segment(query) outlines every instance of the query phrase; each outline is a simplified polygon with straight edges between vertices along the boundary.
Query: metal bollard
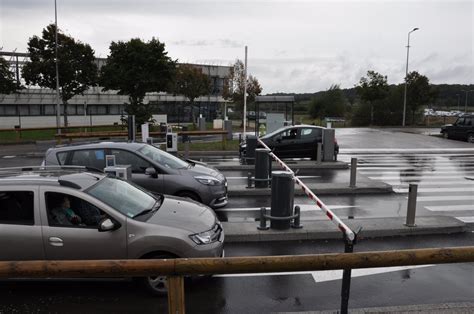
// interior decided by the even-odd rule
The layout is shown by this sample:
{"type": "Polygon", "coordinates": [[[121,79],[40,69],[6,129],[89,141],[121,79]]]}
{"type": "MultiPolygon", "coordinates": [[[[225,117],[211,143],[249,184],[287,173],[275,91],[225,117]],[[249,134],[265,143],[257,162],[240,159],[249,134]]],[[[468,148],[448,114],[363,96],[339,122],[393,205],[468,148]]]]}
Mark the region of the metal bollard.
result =
{"type": "Polygon", "coordinates": [[[247,188],[252,188],[252,174],[253,173],[249,172],[247,174],[247,188]]]}
{"type": "MultiPolygon", "coordinates": [[[[272,174],[271,201],[271,217],[288,217],[292,215],[293,208],[294,194],[294,183],[292,179],[292,173],[285,171],[274,171],[272,174]]],[[[282,220],[274,220],[272,219],[269,226],[273,229],[278,229],[282,230],[290,228],[290,219],[282,220]]]]}
{"type": "Polygon", "coordinates": [[[351,164],[350,181],[350,186],[351,188],[355,188],[356,186],[357,166],[357,158],[351,158],[351,164]]]}
{"type": "Polygon", "coordinates": [[[300,208],[299,206],[295,206],[294,210],[295,214],[296,217],[295,217],[292,225],[291,226],[292,228],[299,229],[303,228],[303,227],[300,222],[301,218],[301,213],[300,208]]]}
{"type": "Polygon", "coordinates": [[[264,207],[263,206],[260,210],[260,225],[256,228],[259,230],[268,230],[269,228],[266,223],[266,216],[265,218],[266,212],[266,208],[264,207]]]}
{"type": "Polygon", "coordinates": [[[260,148],[255,150],[255,187],[258,188],[267,188],[269,183],[269,175],[268,171],[269,169],[268,165],[269,161],[268,150],[266,149],[260,148]]]}
{"type": "Polygon", "coordinates": [[[322,162],[322,143],[318,143],[317,146],[317,153],[316,160],[318,164],[322,162]]]}
{"type": "Polygon", "coordinates": [[[407,212],[406,223],[405,225],[409,227],[416,227],[415,221],[416,211],[417,193],[417,189],[418,185],[416,184],[409,184],[409,192],[408,197],[407,212]]]}
{"type": "Polygon", "coordinates": [[[255,161],[255,151],[257,147],[257,137],[252,135],[248,135],[246,138],[246,157],[245,155],[246,164],[253,165],[254,165],[255,161]]]}

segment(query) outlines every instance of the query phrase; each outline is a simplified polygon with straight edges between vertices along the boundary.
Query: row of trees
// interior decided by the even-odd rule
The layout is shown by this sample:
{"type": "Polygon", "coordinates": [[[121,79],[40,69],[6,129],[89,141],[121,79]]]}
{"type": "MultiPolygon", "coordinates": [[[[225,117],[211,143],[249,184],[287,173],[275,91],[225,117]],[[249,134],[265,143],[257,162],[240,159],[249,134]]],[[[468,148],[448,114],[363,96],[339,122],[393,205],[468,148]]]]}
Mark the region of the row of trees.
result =
{"type": "MultiPolygon", "coordinates": [[[[353,125],[397,125],[401,124],[403,113],[404,90],[405,84],[395,85],[388,85],[387,81],[387,77],[374,71],[368,71],[366,76],[361,78],[355,88],[356,93],[355,97],[347,97],[341,90],[338,85],[333,85],[325,92],[314,98],[310,104],[310,113],[313,118],[335,117],[345,117],[351,119],[353,125]]],[[[416,120],[416,115],[419,109],[433,102],[437,96],[437,90],[432,88],[427,77],[415,71],[409,73],[406,79],[407,89],[407,116],[410,115],[412,125],[416,120]]]]}
{"type": "MultiPolygon", "coordinates": [[[[64,125],[68,126],[67,115],[67,103],[75,95],[82,94],[90,87],[99,85],[105,90],[116,90],[121,95],[128,95],[129,101],[126,105],[126,112],[136,116],[137,124],[152,121],[152,110],[150,104],[144,103],[145,93],[156,92],[166,92],[183,95],[191,102],[191,109],[195,99],[211,93],[211,83],[209,77],[199,69],[191,65],[179,64],[169,56],[165,48],[165,44],[154,38],[147,43],[137,38],[124,42],[120,41],[111,43],[110,52],[106,63],[99,71],[96,62],[93,49],[87,44],[80,42],[58,30],[58,63],[60,96],[64,107],[64,125]]],[[[34,36],[28,40],[28,49],[30,60],[23,66],[22,75],[27,85],[35,85],[45,88],[56,89],[56,82],[55,25],[51,24],[42,30],[42,37],[34,36]]],[[[240,105],[242,104],[244,75],[242,62],[238,59],[231,70],[230,76],[225,81],[224,97],[240,105]]],[[[5,94],[14,92],[21,88],[15,81],[6,61],[0,57],[0,93],[5,94]]],[[[261,88],[256,77],[248,76],[248,94],[252,97],[261,93],[261,88]]]]}

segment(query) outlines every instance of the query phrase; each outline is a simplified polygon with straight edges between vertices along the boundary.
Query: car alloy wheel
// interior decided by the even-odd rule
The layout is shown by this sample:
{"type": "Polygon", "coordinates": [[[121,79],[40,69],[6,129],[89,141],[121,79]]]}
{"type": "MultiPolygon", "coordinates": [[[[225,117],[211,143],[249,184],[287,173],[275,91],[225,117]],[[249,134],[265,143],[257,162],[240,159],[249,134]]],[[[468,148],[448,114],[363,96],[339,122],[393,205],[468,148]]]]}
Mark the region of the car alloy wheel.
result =
{"type": "MultiPolygon", "coordinates": [[[[160,296],[164,296],[168,293],[167,277],[163,275],[159,275],[157,276],[149,276],[140,279],[142,283],[145,287],[151,294],[160,296]]],[[[157,254],[147,258],[150,259],[172,259],[177,258],[170,254],[157,254]]]]}

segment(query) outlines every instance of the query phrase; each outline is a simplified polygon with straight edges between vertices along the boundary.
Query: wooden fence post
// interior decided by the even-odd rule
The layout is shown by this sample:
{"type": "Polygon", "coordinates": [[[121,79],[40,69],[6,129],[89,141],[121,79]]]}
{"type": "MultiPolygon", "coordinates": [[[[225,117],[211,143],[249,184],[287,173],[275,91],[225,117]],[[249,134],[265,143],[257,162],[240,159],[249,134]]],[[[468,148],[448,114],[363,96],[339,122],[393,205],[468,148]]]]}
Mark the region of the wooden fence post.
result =
{"type": "Polygon", "coordinates": [[[184,314],[185,310],[184,283],[184,276],[176,276],[172,275],[167,277],[168,291],[168,304],[169,314],[184,314]]]}

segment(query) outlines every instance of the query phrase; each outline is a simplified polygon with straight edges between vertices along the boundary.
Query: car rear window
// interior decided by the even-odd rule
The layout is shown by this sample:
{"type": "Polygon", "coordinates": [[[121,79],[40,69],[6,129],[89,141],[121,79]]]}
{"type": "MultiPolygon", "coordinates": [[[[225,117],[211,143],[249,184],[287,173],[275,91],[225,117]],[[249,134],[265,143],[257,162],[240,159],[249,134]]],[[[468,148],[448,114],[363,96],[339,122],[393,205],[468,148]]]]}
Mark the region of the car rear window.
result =
{"type": "Polygon", "coordinates": [[[32,225],[34,225],[34,193],[31,191],[0,191],[0,224],[32,225]]]}

